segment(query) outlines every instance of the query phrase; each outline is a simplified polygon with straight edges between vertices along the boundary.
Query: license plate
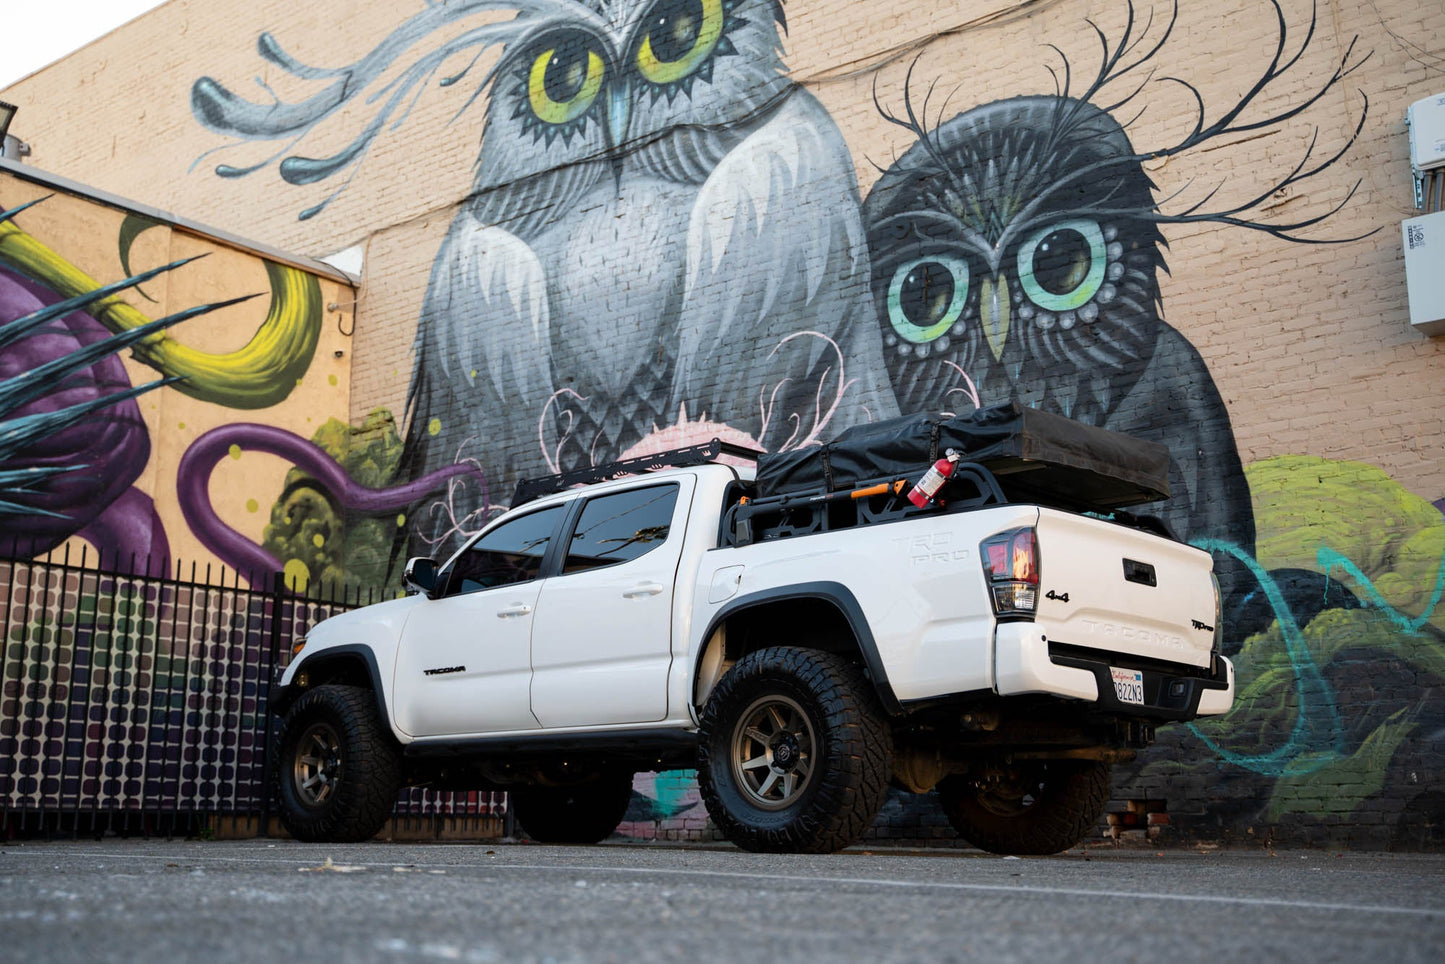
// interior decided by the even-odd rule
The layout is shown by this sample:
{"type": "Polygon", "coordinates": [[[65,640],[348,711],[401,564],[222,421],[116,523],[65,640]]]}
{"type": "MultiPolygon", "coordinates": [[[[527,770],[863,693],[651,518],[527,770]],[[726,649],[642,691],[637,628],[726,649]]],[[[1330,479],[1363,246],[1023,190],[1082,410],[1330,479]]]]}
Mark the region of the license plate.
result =
{"type": "Polygon", "coordinates": [[[1120,702],[1130,704],[1142,705],[1144,701],[1142,672],[1131,670],[1111,668],[1111,674],[1116,696],[1120,702]]]}

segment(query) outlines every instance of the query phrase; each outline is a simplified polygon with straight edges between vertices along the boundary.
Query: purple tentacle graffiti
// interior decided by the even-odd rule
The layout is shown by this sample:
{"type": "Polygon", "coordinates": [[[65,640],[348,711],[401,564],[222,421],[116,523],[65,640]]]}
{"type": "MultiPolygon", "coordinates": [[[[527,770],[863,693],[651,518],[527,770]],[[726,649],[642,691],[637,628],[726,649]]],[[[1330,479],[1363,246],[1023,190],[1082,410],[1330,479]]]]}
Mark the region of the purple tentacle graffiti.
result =
{"type": "Polygon", "coordinates": [[[311,475],[347,509],[362,513],[380,513],[401,509],[445,486],[448,481],[462,475],[474,474],[485,484],[478,471],[469,464],[448,466],[400,486],[383,489],[371,489],[354,482],[343,467],[318,446],[285,430],[253,423],[237,423],[216,428],[202,435],[187,449],[178,466],[177,494],[186,522],[207,549],[236,570],[255,577],[281,569],[281,562],[221,520],[209,501],[208,486],[215,467],[232,454],[233,448],[267,453],[284,458],[311,475]]]}
{"type": "Polygon", "coordinates": [[[133,572],[159,576],[166,575],[170,567],[170,545],[163,523],[156,510],[154,500],[148,495],[136,488],[129,488],[76,534],[93,545],[108,548],[118,565],[127,566],[133,572]]]}

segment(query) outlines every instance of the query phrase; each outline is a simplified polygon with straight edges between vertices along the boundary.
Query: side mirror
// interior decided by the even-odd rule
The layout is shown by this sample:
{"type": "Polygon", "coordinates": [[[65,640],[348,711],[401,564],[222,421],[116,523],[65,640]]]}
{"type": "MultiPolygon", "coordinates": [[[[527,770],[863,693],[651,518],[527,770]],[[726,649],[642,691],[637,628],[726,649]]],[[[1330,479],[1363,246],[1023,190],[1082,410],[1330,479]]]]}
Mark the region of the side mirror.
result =
{"type": "Polygon", "coordinates": [[[433,597],[438,588],[438,568],[436,563],[431,557],[412,557],[406,564],[403,575],[404,585],[411,591],[425,595],[429,598],[433,597]]]}

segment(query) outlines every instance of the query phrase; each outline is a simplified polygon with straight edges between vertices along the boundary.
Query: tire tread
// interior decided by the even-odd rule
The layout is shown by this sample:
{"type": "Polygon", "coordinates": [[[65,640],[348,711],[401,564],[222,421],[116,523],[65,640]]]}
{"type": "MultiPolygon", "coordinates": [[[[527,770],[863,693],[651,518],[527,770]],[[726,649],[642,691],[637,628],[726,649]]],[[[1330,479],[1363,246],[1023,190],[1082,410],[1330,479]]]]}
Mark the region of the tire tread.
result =
{"type": "Polygon", "coordinates": [[[793,647],[774,647],[756,651],[742,658],[718,684],[703,713],[699,737],[699,787],[708,812],[723,835],[742,848],[753,851],[823,853],[840,850],[858,841],[872,824],[885,799],[892,768],[892,747],[888,721],[860,665],[838,654],[793,647]],[[793,681],[823,708],[823,718],[815,722],[816,738],[821,741],[831,733],[829,758],[835,762],[809,803],[789,824],[774,828],[761,827],[749,821],[747,812],[735,813],[720,790],[713,766],[728,767],[726,743],[732,722],[726,712],[772,681],[793,681]],[[721,739],[722,759],[716,759],[715,741],[721,739]]]}
{"type": "Polygon", "coordinates": [[[316,687],[299,698],[284,718],[275,744],[281,751],[273,774],[283,823],[295,839],[314,842],[358,842],[372,838],[382,828],[395,807],[402,781],[400,753],[394,738],[379,717],[373,692],[361,687],[329,684],[316,687]],[[314,813],[302,807],[289,796],[290,740],[312,717],[327,714],[346,743],[345,780],[338,789],[333,805],[314,813]]]}
{"type": "Polygon", "coordinates": [[[1092,761],[1060,762],[1054,783],[1046,789],[1046,799],[1035,803],[1018,816],[1005,817],[981,811],[973,802],[972,792],[963,778],[952,777],[939,784],[939,798],[948,819],[960,836],[984,850],[995,853],[1021,855],[1049,855],[1069,849],[1086,836],[1098,820],[1108,802],[1111,786],[1109,765],[1092,761]]]}

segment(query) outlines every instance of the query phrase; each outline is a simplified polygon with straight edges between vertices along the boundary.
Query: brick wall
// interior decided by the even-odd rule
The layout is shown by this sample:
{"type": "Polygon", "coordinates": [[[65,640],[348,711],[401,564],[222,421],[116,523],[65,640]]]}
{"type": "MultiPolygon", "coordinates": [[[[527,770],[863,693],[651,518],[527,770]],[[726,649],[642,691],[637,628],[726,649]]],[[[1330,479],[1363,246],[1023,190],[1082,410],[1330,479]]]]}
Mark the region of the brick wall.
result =
{"type": "MultiPolygon", "coordinates": [[[[1119,124],[1153,190],[1125,206],[1120,163],[1071,183],[1092,127],[1047,143],[1008,99],[1052,95],[1067,60],[1071,94],[1083,98],[1100,65],[1100,38],[1118,45],[1132,13],[1126,0],[896,5],[789,0],[778,62],[797,92],[775,83],[768,2],[726,3],[731,54],[709,53],[710,74],[636,102],[613,193],[524,175],[585,170],[603,132],[600,113],[546,128],[531,122],[522,47],[486,50],[462,82],[438,85],[471,57],[458,52],[423,86],[399,128],[389,116],[360,164],[311,183],[288,184],[275,159],[243,177],[216,177],[216,164],[256,165],[277,152],[324,158],[353,142],[385,102],[364,97],[469,28],[509,22],[499,13],[408,33],[402,21],[423,8],[327,1],[300,13],[280,1],[177,0],[0,94],[21,107],[14,129],[43,168],[315,256],[361,243],[367,257],[350,354],[352,422],[385,409],[412,441],[399,476],[471,459],[496,491],[524,473],[659,443],[684,403],[695,435],[730,429],[776,448],[880,414],[950,359],[972,380],[939,381],[930,403],[960,407],[971,384],[985,405],[1016,391],[1030,400],[1156,435],[1173,446],[1190,498],[1171,518],[1188,536],[1232,543],[1219,562],[1236,575],[1229,647],[1240,667],[1240,705],[1226,723],[1166,729],[1158,746],[1116,773],[1116,812],[1133,800],[1164,801],[1172,834],[1419,846],[1438,841],[1442,807],[1436,691],[1445,673],[1445,619],[1438,612],[1445,486],[1442,344],[1410,330],[1397,223],[1413,212],[1404,108],[1445,86],[1432,38],[1445,34],[1445,11],[1429,0],[1324,5],[1309,40],[1310,3],[1284,0],[1286,71],[1258,91],[1230,130],[1183,149],[1201,103],[1206,128],[1246,97],[1265,72],[1278,39],[1275,10],[1255,0],[1186,8],[1161,46],[1171,8],[1139,1],[1124,63],[1147,61],[1087,98],[1119,124]],[[1020,223],[1005,255],[985,272],[972,262],[958,321],[933,330],[946,305],[864,266],[906,266],[949,240],[924,229],[887,234],[904,200],[884,173],[927,168],[921,130],[939,138],[937,169],[909,212],[939,211],[985,235],[1049,190],[1056,221],[1068,206],[1101,226],[1096,256],[1120,267],[1085,300],[1089,271],[1038,264],[1064,292],[1036,310],[1019,277],[1008,278],[1012,342],[976,296],[1012,271],[1031,231],[1020,223]],[[202,77],[244,98],[300,104],[327,88],[257,56],[263,30],[300,62],[329,68],[358,63],[388,37],[407,39],[406,53],[357,96],[289,131],[270,114],[235,123],[230,137],[200,124],[192,99],[202,77]],[[1112,360],[1123,382],[1100,394],[1104,334],[1133,325],[1141,345],[1112,360]],[[1017,338],[1046,317],[1061,346],[1047,363],[1017,338]],[[671,130],[667,113],[707,131],[688,142],[641,137],[671,130]],[[500,62],[499,89],[462,109],[487,68],[500,62]],[[732,161],[727,187],[706,195],[705,174],[732,161]],[[429,378],[408,423],[407,388],[421,372],[429,378]],[[1085,306],[1135,273],[1137,290],[1085,306]],[[1289,180],[1313,142],[1312,175],[1289,180]],[[1148,378],[1151,404],[1129,395],[1148,378]],[[347,184],[318,214],[299,216],[347,184]]],[[[412,546],[451,540],[476,523],[481,491],[471,484],[412,515],[412,546]]],[[[930,835],[940,824],[929,803],[890,802],[881,819],[893,832],[930,835]]],[[[577,74],[539,89],[564,100],[586,96],[584,59],[577,74]]]]}

